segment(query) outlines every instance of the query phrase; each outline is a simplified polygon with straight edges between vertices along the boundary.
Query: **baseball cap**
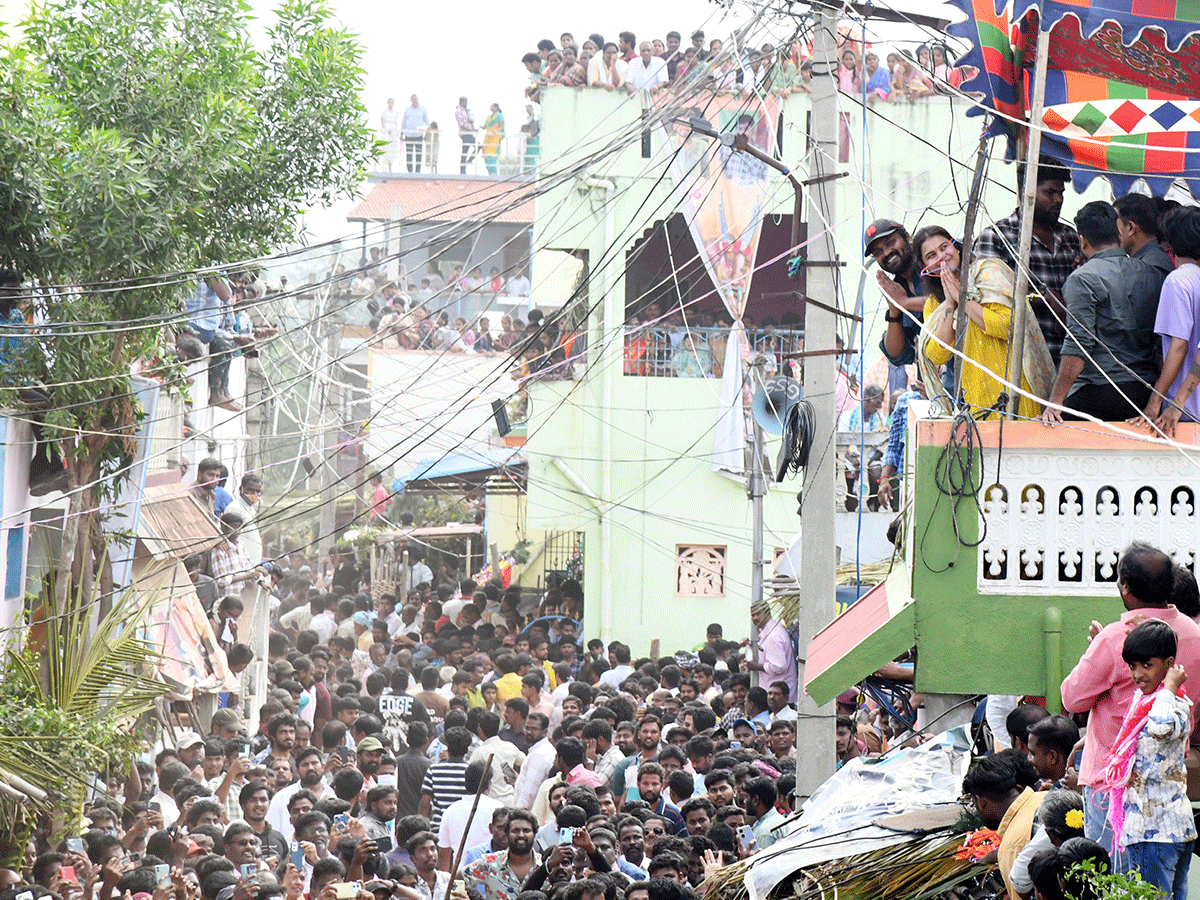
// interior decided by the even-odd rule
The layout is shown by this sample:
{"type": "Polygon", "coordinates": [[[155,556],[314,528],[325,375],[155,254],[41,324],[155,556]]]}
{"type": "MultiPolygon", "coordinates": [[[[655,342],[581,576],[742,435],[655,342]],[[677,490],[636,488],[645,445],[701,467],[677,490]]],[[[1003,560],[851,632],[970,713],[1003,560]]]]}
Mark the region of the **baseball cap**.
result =
{"type": "Polygon", "coordinates": [[[863,237],[864,251],[864,256],[870,255],[869,247],[875,240],[889,236],[895,232],[903,230],[903,225],[891,219],[885,218],[875,219],[866,229],[863,237]]]}
{"type": "Polygon", "coordinates": [[[202,736],[194,731],[186,731],[181,734],[177,742],[176,747],[176,752],[204,743],[202,736]]]}
{"type": "Polygon", "coordinates": [[[213,715],[211,722],[213,729],[219,728],[230,728],[236,730],[244,730],[244,724],[241,718],[235,710],[228,708],[224,708],[216,711],[213,715]]]}
{"type": "Polygon", "coordinates": [[[757,734],[760,730],[756,723],[749,719],[744,718],[740,718],[735,720],[732,727],[735,729],[740,724],[744,723],[749,727],[757,734]]]}
{"type": "Polygon", "coordinates": [[[379,751],[384,749],[382,742],[377,738],[373,736],[369,736],[360,741],[356,746],[356,752],[360,753],[374,751],[379,751]]]}
{"type": "Polygon", "coordinates": [[[274,669],[277,677],[289,676],[295,673],[294,667],[289,660],[284,659],[278,661],[275,665],[274,669]]]}

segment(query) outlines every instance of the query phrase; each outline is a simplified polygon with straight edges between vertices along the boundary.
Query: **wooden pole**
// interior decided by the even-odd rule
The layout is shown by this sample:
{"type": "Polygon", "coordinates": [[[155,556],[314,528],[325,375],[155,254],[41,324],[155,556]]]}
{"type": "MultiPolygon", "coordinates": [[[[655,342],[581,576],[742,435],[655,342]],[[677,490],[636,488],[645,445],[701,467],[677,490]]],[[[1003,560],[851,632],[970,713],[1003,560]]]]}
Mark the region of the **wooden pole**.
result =
{"type": "MultiPolygon", "coordinates": [[[[1012,335],[1007,381],[1020,388],[1022,379],[1028,288],[1028,264],[1033,235],[1033,220],[1037,189],[1038,158],[1040,154],[1041,132],[1049,52],[1049,34],[1042,31],[1042,20],[1039,19],[1033,88],[1029,121],[1029,134],[1021,202],[1019,250],[1013,300],[1012,335]]],[[[1009,391],[1008,418],[1016,418],[1020,400],[1020,393],[1014,389],[1009,391]]]]}
{"type": "Polygon", "coordinates": [[[490,784],[492,763],[494,758],[494,754],[489,754],[484,774],[476,790],[474,798],[457,851],[452,860],[446,892],[443,900],[450,900],[451,892],[460,863],[465,850],[465,845],[478,805],[485,784],[490,784]]]}

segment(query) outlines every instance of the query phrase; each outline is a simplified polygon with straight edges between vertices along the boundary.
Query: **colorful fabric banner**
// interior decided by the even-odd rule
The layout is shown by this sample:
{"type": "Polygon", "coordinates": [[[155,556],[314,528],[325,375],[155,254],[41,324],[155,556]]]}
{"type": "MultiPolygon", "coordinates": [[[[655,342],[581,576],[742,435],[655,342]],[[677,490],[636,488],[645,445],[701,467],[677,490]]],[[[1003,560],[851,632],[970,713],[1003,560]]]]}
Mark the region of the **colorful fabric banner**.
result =
{"type": "MultiPolygon", "coordinates": [[[[1075,188],[1082,190],[1098,175],[1108,178],[1117,194],[1125,193],[1141,178],[1158,194],[1182,178],[1196,194],[1200,182],[1200,103],[1192,99],[1200,94],[1200,5],[1180,0],[1107,0],[1101,4],[1078,0],[950,0],[969,17],[948,29],[952,35],[971,41],[972,47],[959,64],[979,66],[980,75],[962,85],[965,91],[983,93],[983,104],[969,114],[999,113],[988,130],[991,135],[1016,136],[1015,121],[1025,121],[1030,102],[1034,40],[1039,24],[1050,29],[1049,62],[1044,100],[1042,152],[1073,168],[1075,188]]],[[[1009,156],[1015,155],[1015,143],[1010,139],[1009,156]]]]}
{"type": "MultiPolygon", "coordinates": [[[[744,134],[751,144],[768,153],[775,153],[775,126],[778,119],[778,100],[775,96],[717,95],[708,96],[704,106],[677,111],[665,118],[663,152],[667,154],[669,175],[677,194],[680,212],[686,217],[700,257],[733,322],[725,350],[719,418],[714,441],[713,467],[741,473],[745,467],[746,417],[750,394],[746,388],[743,364],[748,355],[743,318],[761,232],[762,216],[771,194],[771,167],[750,155],[733,149],[729,142],[735,134],[744,134]],[[691,118],[703,118],[727,139],[720,141],[692,131],[691,118]]],[[[668,95],[658,103],[666,111],[675,100],[668,95]]]]}

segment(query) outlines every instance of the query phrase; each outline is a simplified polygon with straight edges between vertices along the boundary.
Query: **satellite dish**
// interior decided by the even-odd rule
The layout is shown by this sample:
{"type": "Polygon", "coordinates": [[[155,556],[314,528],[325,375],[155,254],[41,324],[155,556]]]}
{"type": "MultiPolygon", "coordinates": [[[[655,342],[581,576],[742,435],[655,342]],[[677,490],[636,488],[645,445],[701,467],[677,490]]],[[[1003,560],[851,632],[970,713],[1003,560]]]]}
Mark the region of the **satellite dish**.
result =
{"type": "Polygon", "coordinates": [[[780,375],[766,379],[756,391],[752,403],[752,413],[756,422],[766,432],[773,435],[783,435],[784,425],[789,410],[799,404],[803,396],[801,385],[795,378],[780,375]]]}

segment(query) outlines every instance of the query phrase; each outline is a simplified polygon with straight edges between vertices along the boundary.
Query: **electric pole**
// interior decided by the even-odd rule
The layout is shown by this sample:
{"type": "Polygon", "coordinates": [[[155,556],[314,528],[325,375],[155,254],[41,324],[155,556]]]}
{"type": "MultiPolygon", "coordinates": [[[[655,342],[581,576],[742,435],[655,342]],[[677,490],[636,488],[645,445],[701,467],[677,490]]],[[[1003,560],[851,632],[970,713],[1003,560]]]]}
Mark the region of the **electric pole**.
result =
{"type": "MultiPolygon", "coordinates": [[[[835,535],[834,520],[836,356],[829,354],[806,357],[803,378],[804,395],[814,407],[814,432],[809,460],[803,474],[801,540],[798,615],[799,658],[797,662],[797,758],[804,763],[797,770],[797,808],[835,771],[835,713],[831,704],[820,708],[804,691],[804,658],[809,641],[835,617],[835,535]]],[[[817,16],[811,88],[811,126],[808,181],[809,228],[820,236],[810,242],[806,264],[806,293],[825,307],[810,302],[805,309],[805,345],[815,351],[827,350],[835,347],[835,314],[830,310],[837,307],[838,264],[830,224],[834,218],[833,187],[838,149],[836,82],[836,54],[837,14],[832,7],[814,4],[817,16]]]]}

